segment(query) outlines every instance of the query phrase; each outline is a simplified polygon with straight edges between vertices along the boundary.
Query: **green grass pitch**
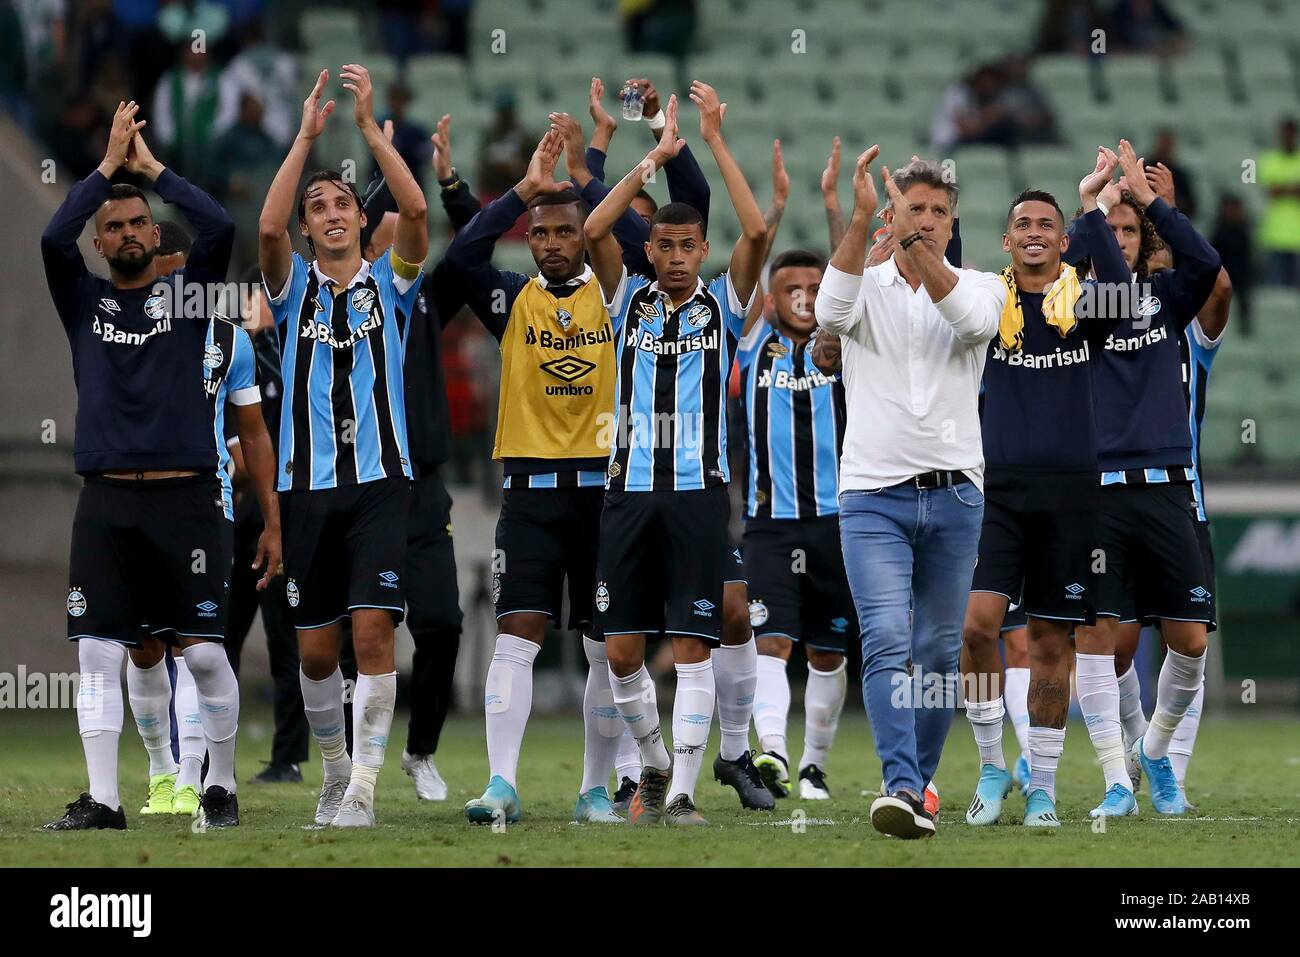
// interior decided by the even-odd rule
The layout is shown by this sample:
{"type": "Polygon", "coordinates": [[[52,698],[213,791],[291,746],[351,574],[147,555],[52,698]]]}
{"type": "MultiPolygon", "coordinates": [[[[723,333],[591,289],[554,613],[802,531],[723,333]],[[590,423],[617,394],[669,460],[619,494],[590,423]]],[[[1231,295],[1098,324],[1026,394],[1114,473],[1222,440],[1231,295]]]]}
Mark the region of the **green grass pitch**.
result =
{"type": "MultiPolygon", "coordinates": [[[[1200,816],[1166,820],[1155,816],[1143,788],[1139,817],[1110,823],[1104,833],[1094,832],[1086,813],[1101,797],[1102,781],[1083,725],[1070,725],[1058,791],[1063,828],[1052,834],[1033,833],[1019,826],[1024,801],[1013,791],[998,827],[974,829],[962,820],[976,777],[976,754],[968,724],[958,715],[937,779],[944,801],[937,837],[921,843],[885,839],[870,828],[865,790],[875,790],[880,778],[864,713],[851,709],[844,717],[827,772],[836,797],[827,803],[784,799],[771,814],[741,811],[733,792],[714,783],[709,769],[718,744],[716,727],[696,801],[713,827],[688,831],[571,825],[569,818],[581,773],[581,726],[576,718],[537,718],[527,730],[520,773],[525,820],[502,833],[466,824],[460,808],[486,784],[482,718],[453,718],[445,731],[437,762],[452,791],[447,803],[419,803],[397,760],[405,732],[401,714],[378,789],[376,830],[359,834],[304,829],[315,807],[321,765],[314,753],[302,785],[240,786],[242,826],[234,831],[193,833],[189,820],[140,817],[148,762],[129,720],[123,734],[122,784],[129,831],[56,834],[37,831],[85,787],[84,767],[72,713],[6,712],[0,725],[0,866],[765,866],[1102,866],[1213,867],[1295,865],[1300,858],[1300,737],[1294,715],[1252,718],[1211,715],[1202,728],[1187,783],[1200,816]]],[[[269,751],[263,712],[246,717],[240,748],[240,782],[253,774],[269,751]]],[[[793,714],[791,747],[797,760],[803,717],[793,714]]],[[[1017,754],[1014,738],[1007,733],[1007,755],[1017,754]]]]}

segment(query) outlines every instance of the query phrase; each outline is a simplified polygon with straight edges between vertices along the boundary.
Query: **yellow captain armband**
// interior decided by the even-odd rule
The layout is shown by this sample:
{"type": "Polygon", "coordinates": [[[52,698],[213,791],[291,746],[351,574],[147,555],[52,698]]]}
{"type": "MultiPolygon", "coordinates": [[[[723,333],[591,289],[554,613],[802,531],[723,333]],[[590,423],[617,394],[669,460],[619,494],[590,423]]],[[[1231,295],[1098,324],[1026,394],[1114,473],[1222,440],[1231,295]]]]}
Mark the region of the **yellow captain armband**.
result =
{"type": "Polygon", "coordinates": [[[409,263],[398,257],[395,246],[390,248],[390,258],[392,267],[395,275],[400,278],[410,281],[415,280],[419,275],[421,271],[421,265],[409,263]]]}

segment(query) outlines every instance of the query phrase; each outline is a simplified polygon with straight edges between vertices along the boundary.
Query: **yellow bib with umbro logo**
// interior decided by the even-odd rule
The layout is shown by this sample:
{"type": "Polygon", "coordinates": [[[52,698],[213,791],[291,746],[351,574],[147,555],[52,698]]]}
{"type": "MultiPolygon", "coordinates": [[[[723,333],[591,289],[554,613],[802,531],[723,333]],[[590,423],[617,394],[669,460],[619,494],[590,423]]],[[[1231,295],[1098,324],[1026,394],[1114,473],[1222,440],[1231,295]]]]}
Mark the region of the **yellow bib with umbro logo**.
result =
{"type": "Polygon", "coordinates": [[[528,458],[551,459],[599,458],[608,456],[616,377],[612,329],[598,283],[592,278],[574,295],[559,301],[533,277],[515,299],[501,344],[502,363],[494,459],[528,458]]]}

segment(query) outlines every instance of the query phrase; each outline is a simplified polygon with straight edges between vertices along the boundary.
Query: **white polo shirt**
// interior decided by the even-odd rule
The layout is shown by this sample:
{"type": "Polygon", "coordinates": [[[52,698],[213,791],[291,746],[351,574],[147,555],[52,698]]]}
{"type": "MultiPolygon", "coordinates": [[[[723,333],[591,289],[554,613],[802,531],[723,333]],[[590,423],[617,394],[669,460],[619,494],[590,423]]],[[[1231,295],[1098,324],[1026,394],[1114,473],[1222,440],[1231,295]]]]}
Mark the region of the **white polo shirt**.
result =
{"type": "Polygon", "coordinates": [[[814,307],[818,326],[840,337],[847,406],[847,422],[840,467],[840,490],[885,488],[931,470],[963,470],[983,489],[983,459],[978,397],[988,343],[997,333],[1007,290],[998,275],[946,266],[958,276],[957,285],[938,303],[933,302],[922,283],[914,292],[892,258],[858,276],[827,266],[814,307]]]}

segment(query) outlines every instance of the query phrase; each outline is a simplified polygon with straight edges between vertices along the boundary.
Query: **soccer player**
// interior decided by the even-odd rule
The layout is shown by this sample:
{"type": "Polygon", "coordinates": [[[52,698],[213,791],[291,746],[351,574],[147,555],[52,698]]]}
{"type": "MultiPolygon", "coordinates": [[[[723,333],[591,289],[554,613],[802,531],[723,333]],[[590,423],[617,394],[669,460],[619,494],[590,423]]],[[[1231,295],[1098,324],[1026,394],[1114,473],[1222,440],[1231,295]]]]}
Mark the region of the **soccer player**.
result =
{"type": "Polygon", "coordinates": [[[795,642],[803,642],[810,670],[805,692],[804,752],[797,766],[801,799],[829,799],[824,769],[845,699],[847,637],[856,630],[856,619],[840,549],[838,514],[838,465],[845,415],[843,383],[813,367],[807,353],[808,339],[817,326],[812,309],[826,263],[818,254],[792,249],[777,256],[770,266],[763,321],[756,323],[740,342],[741,396],[747,427],[745,561],[749,581],[750,613],[759,652],[754,721],[763,752],[755,762],[774,796],[790,794],[786,724],[791,694],[785,668],[795,642]]]}
{"type": "Polygon", "coordinates": [[[942,255],[951,234],[957,187],[935,164],[915,161],[899,171],[897,181],[884,169],[889,201],[884,217],[898,244],[892,259],[864,271],[870,225],[876,211],[876,192],[869,166],[880,149],[875,145],[859,156],[853,178],[854,206],[851,221],[820,285],[815,310],[819,328],[841,337],[848,415],[841,466],[840,527],[847,574],[859,617],[863,652],[863,689],[888,792],[872,802],[872,825],[883,833],[912,839],[934,835],[935,825],[921,794],[935,771],[954,711],[961,619],[977,549],[982,508],[982,459],[977,408],[979,380],[988,341],[996,334],[1006,290],[996,276],[951,267],[942,255]],[[919,691],[925,681],[941,683],[939,706],[919,691]]]}
{"type": "MultiPolygon", "coordinates": [[[[400,765],[413,782],[418,800],[446,801],[449,789],[433,760],[449,708],[462,624],[450,511],[452,503],[440,470],[450,456],[450,416],[443,367],[441,332],[467,302],[464,283],[443,258],[425,275],[413,308],[404,369],[406,417],[414,481],[407,532],[406,577],[415,586],[405,592],[408,609],[407,625],[413,640],[410,718],[400,765]]],[[[452,164],[450,115],[443,115],[431,139],[433,168],[440,187],[440,200],[454,230],[459,230],[480,210],[480,201],[452,164]]],[[[381,180],[367,192],[365,207],[368,223],[362,234],[365,259],[373,262],[390,246],[398,218],[390,192],[381,180]]],[[[386,136],[392,122],[385,122],[386,136]]]]}
{"type": "MultiPolygon", "coordinates": [[[[231,544],[216,469],[218,460],[210,402],[200,371],[209,355],[209,316],[186,318],[182,308],[186,286],[223,281],[233,242],[233,225],[216,201],[155,160],[140,134],[139,106],[133,102],[119,104],[99,169],[74,186],[42,235],[41,250],[51,295],[70,342],[78,393],[75,468],[85,479],[73,527],[67,621],[69,639],[77,641],[81,677],[77,712],[90,786],[48,830],[126,828],[118,792],[117,765],[123,710],[120,673],[124,647],[143,671],[161,677],[157,735],[163,737],[170,687],[162,660],[166,643],[180,644],[196,686],[211,765],[199,812],[209,827],[236,826],[239,821],[234,766],[239,697],[237,683],[222,647],[231,544]],[[151,181],[162,199],[179,207],[198,233],[187,265],[160,287],[154,259],[160,233],[142,192],[110,180],[122,168],[151,181]],[[95,218],[95,247],[110,269],[107,281],[89,273],[76,244],[85,222],[95,218]]],[[[272,524],[258,556],[270,577],[279,559],[278,529],[272,524]]]]}
{"type": "MultiPolygon", "coordinates": [[[[1203,683],[1207,628],[1211,618],[1211,582],[1198,538],[1193,483],[1196,473],[1179,341],[1208,299],[1222,270],[1219,256],[1184,216],[1157,195],[1128,140],[1120,140],[1119,159],[1128,196],[1110,208],[1107,218],[1135,284],[1128,298],[1128,314],[1107,338],[1093,367],[1101,490],[1100,548],[1106,560],[1098,586],[1097,625],[1076,635],[1076,651],[1102,659],[1115,675],[1114,657],[1126,622],[1158,619],[1168,650],[1160,674],[1155,711],[1147,730],[1129,749],[1149,781],[1152,804],[1158,813],[1176,815],[1186,812],[1185,797],[1168,755],[1170,742],[1203,683]],[[1143,219],[1148,220],[1174,257],[1176,268],[1147,275],[1143,219]]],[[[1110,794],[1118,777],[1129,784],[1120,729],[1119,681],[1111,676],[1095,710],[1080,698],[1095,743],[1101,727],[1106,729],[1107,749],[1098,749],[1110,794]]]]}
{"type": "Polygon", "coordinates": [[[490,780],[482,796],[466,804],[465,815],[473,823],[516,822],[522,815],[516,769],[532,701],[532,669],[549,620],[559,625],[566,579],[570,606],[569,628],[581,632],[589,669],[584,698],[584,773],[573,817],[577,822],[623,823],[613,808],[607,788],[621,731],[609,695],[605,647],[592,634],[596,552],[608,441],[601,442],[602,419],[613,407],[614,375],[613,331],[597,285],[585,261],[584,204],[568,183],[554,181],[554,169],[564,145],[559,130],[544,134],[521,181],[462,228],[447,251],[447,262],[467,284],[469,304],[501,345],[502,367],[494,457],[504,463],[505,483],[496,536],[493,585],[499,632],[486,680],[485,705],[490,780]],[[492,267],[491,256],[497,240],[526,212],[528,244],[540,273],[532,278],[492,267]]]}
{"type": "Polygon", "coordinates": [[[298,190],[305,162],[335,103],[319,104],[329,73],[323,69],[304,103],[300,130],[267,195],[259,225],[259,262],[281,339],[284,394],[278,451],[285,533],[286,590],[299,636],[304,707],[323,756],[324,778],[315,818],[318,826],[373,827],[374,788],[385,754],[395,703],[394,628],[404,615],[403,572],[411,478],[403,389],[403,355],[428,245],[425,198],[408,168],[374,121],[371,79],[363,66],[345,63],[341,74],[355,101],[354,118],[396,201],[398,212],[394,246],[372,264],[363,258],[360,234],[366,220],[356,188],[336,171],[314,172],[298,190]],[[347,754],[343,709],[343,678],[338,666],[342,617],[350,615],[359,673],[353,696],[355,745],[352,757],[347,754]],[[316,258],[309,264],[294,250],[288,229],[297,197],[297,228],[316,258]]]}
{"type": "MultiPolygon", "coordinates": [[[[1114,310],[1101,308],[1097,287],[1085,289],[1075,268],[1061,262],[1069,244],[1063,213],[1052,194],[1030,189],[1018,195],[1008,209],[1003,245],[1012,262],[1001,273],[1007,302],[984,368],[982,432],[986,463],[985,506],[979,549],[963,630],[963,657],[967,712],[980,754],[981,775],[965,818],[970,825],[994,825],[1013,783],[1003,753],[1004,678],[998,640],[1012,604],[1021,606],[1027,619],[1030,683],[1028,696],[1030,777],[1024,825],[1056,827],[1055,778],[1068,713],[1071,627],[1096,621],[1091,563],[1097,537],[1096,432],[1092,416],[1092,360],[1114,321],[1114,310]]],[[[1095,201],[1116,166],[1114,153],[1099,147],[1095,167],[1078,183],[1083,212],[1072,239],[1095,261],[1098,280],[1126,289],[1129,275],[1095,201]]],[[[1087,702],[1112,661],[1077,660],[1079,698],[1087,702]]]]}
{"type": "Polygon", "coordinates": [[[586,231],[594,272],[606,299],[617,342],[618,376],[606,494],[601,520],[596,596],[597,624],[606,641],[614,701],[641,749],[643,769],[628,815],[634,824],[705,825],[692,800],[717,699],[711,651],[720,641],[728,516],[725,393],[734,350],[758,281],[767,233],[763,216],[721,133],[725,108],[711,86],[695,80],[689,94],[700,110],[700,131],[718,163],[742,229],[727,271],[706,285],[698,275],[709,248],[697,210],[671,202],[654,213],[646,253],[655,269],[656,280],[629,275],[612,230],[647,178],[679,152],[676,96],[669,99],[661,141],[611,191],[587,220],[586,231]],[[644,667],[646,636],[660,631],[671,637],[677,677],[673,724],[674,761],[670,759],[661,737],[654,687],[644,667]]]}
{"type": "MultiPolygon", "coordinates": [[[[720,752],[714,763],[715,779],[736,789],[743,808],[772,810],[775,801],[762,782],[749,749],[748,733],[758,676],[757,650],[751,632],[748,598],[740,549],[727,541],[727,576],[724,581],[722,642],[712,653],[721,731],[720,752]]],[[[611,190],[603,181],[604,152],[593,147],[597,137],[607,146],[609,132],[601,117],[598,78],[592,78],[591,111],[598,124],[592,147],[583,152],[581,126],[568,114],[552,113],[551,120],[564,136],[567,165],[574,184],[594,209],[611,190]]],[[[650,235],[652,217],[659,207],[643,188],[630,204],[634,214],[621,215],[614,228],[629,274],[653,278],[653,269],[645,251],[650,235]]],[[[671,201],[702,209],[702,220],[706,217],[711,193],[707,182],[688,145],[664,165],[671,201]]],[[[778,146],[774,156],[774,204],[765,217],[769,235],[763,259],[770,248],[789,188],[778,146]]],[[[639,751],[629,730],[624,730],[616,763],[640,778],[639,751]]],[[[648,80],[628,80],[645,88],[650,129],[661,130],[664,121],[656,90],[648,80]]],[[[615,797],[629,807],[637,784],[620,770],[621,783],[615,797]]],[[[701,226],[707,231],[707,219],[701,226]]]]}

